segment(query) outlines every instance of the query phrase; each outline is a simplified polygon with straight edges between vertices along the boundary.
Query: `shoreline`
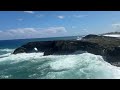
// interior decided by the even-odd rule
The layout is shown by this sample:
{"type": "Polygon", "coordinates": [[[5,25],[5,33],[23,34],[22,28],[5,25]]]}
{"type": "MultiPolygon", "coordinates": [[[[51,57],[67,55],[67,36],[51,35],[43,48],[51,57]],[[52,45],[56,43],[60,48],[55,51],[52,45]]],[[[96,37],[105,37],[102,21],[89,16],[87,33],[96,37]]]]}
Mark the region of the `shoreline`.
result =
{"type": "MultiPolygon", "coordinates": [[[[89,53],[96,54],[94,55],[99,55],[103,56],[104,60],[112,64],[118,62],[120,62],[120,39],[118,39],[114,37],[110,37],[95,35],[89,34],[91,35],[87,35],[80,40],[64,40],[48,41],[42,41],[28,42],[27,44],[23,45],[22,46],[17,48],[13,53],[14,54],[23,53],[40,52],[44,52],[44,55],[53,55],[53,54],[57,55],[61,55],[70,54],[75,52],[79,50],[82,51],[87,51],[89,53]],[[37,51],[33,49],[36,48],[37,50],[37,51]]],[[[115,64],[113,65],[120,66],[119,64],[115,64]]]]}

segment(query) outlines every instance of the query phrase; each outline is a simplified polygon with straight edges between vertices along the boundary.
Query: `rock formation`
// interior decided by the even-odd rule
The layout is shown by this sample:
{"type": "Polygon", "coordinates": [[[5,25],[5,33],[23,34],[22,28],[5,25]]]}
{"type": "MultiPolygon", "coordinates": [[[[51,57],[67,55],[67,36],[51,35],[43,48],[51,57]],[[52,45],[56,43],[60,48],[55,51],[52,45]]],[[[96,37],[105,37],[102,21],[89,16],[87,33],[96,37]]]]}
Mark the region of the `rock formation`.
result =
{"type": "Polygon", "coordinates": [[[44,55],[51,55],[55,54],[59,55],[66,54],[73,54],[77,51],[87,51],[89,53],[96,54],[94,55],[99,55],[103,56],[103,57],[106,61],[115,65],[117,65],[113,63],[120,62],[120,39],[115,38],[111,37],[102,36],[94,35],[88,35],[82,38],[82,39],[78,41],[79,40],[66,40],[50,41],[42,41],[30,42],[16,49],[13,53],[13,54],[24,53],[22,52],[27,53],[35,52],[35,50],[34,48],[38,49],[37,50],[37,52],[44,52],[44,55]]]}

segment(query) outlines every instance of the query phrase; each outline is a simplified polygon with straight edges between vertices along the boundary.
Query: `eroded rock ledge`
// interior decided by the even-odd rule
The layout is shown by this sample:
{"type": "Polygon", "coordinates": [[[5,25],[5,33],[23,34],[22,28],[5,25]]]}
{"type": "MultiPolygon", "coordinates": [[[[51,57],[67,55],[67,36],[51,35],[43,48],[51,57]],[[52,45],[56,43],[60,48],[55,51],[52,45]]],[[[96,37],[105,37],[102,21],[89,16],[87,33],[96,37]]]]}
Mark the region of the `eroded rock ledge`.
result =
{"type": "Polygon", "coordinates": [[[104,56],[102,57],[108,62],[114,65],[119,66],[120,66],[119,64],[115,64],[119,62],[120,62],[120,39],[115,38],[111,37],[102,36],[94,35],[88,35],[82,38],[82,39],[78,41],[79,40],[67,40],[51,41],[42,41],[30,42],[16,49],[13,53],[14,54],[23,53],[27,53],[36,52],[34,49],[35,48],[37,48],[37,52],[43,52],[44,52],[44,55],[51,55],[55,54],[59,55],[66,54],[72,54],[76,52],[77,51],[86,51],[93,54],[98,55],[104,56]]]}

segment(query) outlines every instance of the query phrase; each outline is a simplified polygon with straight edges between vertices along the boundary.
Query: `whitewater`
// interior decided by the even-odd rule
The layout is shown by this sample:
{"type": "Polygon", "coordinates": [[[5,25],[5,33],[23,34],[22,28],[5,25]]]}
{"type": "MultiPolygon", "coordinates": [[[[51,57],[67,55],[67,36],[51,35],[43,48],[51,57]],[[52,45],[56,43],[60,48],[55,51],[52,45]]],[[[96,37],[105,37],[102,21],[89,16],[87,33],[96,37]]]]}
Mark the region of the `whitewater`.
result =
{"type": "Polygon", "coordinates": [[[104,60],[101,55],[96,55],[89,53],[86,52],[86,53],[70,55],[55,55],[43,56],[43,52],[39,53],[28,53],[30,54],[25,53],[17,54],[16,55],[10,54],[15,50],[13,49],[0,49],[0,52],[4,52],[4,54],[0,54],[0,79],[120,79],[120,68],[115,66],[113,66],[105,61],[104,60]]]}

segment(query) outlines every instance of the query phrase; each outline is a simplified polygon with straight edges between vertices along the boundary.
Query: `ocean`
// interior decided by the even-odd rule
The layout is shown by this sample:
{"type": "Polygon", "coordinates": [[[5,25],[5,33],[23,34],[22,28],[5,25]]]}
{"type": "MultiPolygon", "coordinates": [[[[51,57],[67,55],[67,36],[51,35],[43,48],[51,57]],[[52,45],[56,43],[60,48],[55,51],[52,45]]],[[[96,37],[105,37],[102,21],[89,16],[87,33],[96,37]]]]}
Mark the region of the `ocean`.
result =
{"type": "Polygon", "coordinates": [[[43,41],[60,40],[64,40],[75,39],[78,37],[74,36],[72,37],[60,37],[48,38],[28,39],[10,40],[4,40],[0,41],[0,79],[120,79],[120,68],[115,66],[113,66],[105,61],[104,60],[101,55],[95,55],[90,53],[86,53],[70,55],[53,55],[43,56],[43,53],[25,53],[17,54],[15,55],[11,54],[16,48],[31,41],[43,41]]]}

